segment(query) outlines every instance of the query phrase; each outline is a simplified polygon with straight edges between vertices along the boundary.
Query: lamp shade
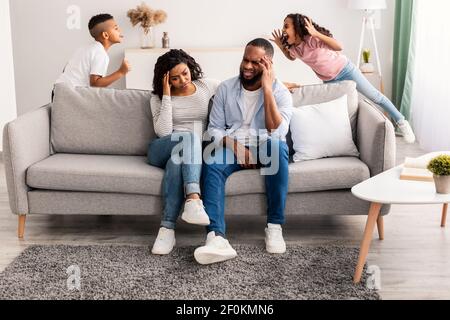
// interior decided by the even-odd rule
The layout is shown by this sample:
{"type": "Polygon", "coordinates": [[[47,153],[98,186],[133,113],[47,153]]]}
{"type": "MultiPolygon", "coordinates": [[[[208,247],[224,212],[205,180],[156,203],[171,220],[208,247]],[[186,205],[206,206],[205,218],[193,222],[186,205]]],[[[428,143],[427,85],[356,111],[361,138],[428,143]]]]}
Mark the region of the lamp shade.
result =
{"type": "Polygon", "coordinates": [[[386,0],[348,0],[348,5],[347,5],[349,9],[362,10],[377,10],[386,9],[387,7],[386,0]]]}

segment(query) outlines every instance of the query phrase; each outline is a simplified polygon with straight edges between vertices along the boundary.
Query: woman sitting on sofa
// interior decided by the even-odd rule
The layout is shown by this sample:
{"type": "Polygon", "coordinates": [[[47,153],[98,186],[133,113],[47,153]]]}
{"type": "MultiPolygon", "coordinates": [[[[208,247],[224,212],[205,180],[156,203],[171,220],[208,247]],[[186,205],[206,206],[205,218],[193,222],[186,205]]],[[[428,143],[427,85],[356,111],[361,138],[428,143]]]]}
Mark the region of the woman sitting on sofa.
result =
{"type": "Polygon", "coordinates": [[[150,103],[153,118],[154,128],[158,138],[149,144],[148,153],[148,164],[165,169],[163,184],[163,193],[164,203],[163,216],[160,229],[152,249],[152,254],[165,255],[171,252],[175,244],[175,226],[184,201],[184,209],[181,218],[188,223],[200,225],[210,225],[209,217],[204,209],[201,197],[200,182],[202,163],[202,138],[206,125],[209,101],[215,93],[219,83],[218,81],[202,79],[203,74],[200,65],[190,56],[182,50],[171,50],[157,59],[154,72],[153,89],[150,103]]]}

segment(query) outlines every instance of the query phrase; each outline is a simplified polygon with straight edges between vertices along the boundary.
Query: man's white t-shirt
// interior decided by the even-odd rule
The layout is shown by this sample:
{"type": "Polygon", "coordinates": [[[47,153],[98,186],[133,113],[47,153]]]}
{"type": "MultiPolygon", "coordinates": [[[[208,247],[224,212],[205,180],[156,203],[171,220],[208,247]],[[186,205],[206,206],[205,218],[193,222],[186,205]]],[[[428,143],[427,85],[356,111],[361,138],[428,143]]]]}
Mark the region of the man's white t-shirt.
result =
{"type": "Polygon", "coordinates": [[[251,137],[255,138],[258,134],[257,132],[252,132],[250,129],[251,124],[256,114],[257,109],[260,95],[262,90],[261,88],[255,91],[249,91],[243,88],[244,101],[243,116],[243,121],[242,126],[232,133],[231,137],[246,146],[253,144],[252,141],[256,139],[251,139],[251,137]]]}
{"type": "Polygon", "coordinates": [[[97,41],[87,46],[81,48],[77,50],[68,63],[60,77],[57,79],[56,83],[67,83],[74,86],[89,87],[90,85],[90,75],[97,75],[102,77],[106,76],[109,63],[109,57],[105,49],[101,43],[97,41]]]}

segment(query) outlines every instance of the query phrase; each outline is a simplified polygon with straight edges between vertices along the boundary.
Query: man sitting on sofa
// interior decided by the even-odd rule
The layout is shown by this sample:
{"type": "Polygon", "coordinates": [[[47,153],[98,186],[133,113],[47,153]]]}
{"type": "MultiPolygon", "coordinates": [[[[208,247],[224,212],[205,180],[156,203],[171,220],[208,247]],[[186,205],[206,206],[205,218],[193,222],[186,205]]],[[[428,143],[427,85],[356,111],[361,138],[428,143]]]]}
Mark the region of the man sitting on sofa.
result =
{"type": "Polygon", "coordinates": [[[270,253],[281,254],[287,250],[282,234],[282,225],[285,221],[284,212],[288,189],[288,173],[289,153],[285,138],[288,132],[292,111],[292,96],[286,87],[279,81],[275,79],[272,63],[274,52],[273,46],[266,39],[256,39],[247,44],[240,68],[240,76],[223,82],[218,88],[211,111],[208,132],[213,139],[215,148],[211,155],[206,157],[202,176],[202,189],[205,208],[211,222],[207,228],[208,234],[205,246],[196,249],[194,255],[199,264],[209,264],[228,260],[238,256],[225,237],[226,232],[224,212],[225,204],[225,186],[227,178],[233,173],[241,170],[261,168],[261,174],[265,175],[268,212],[268,223],[265,233],[266,250],[270,253]]]}

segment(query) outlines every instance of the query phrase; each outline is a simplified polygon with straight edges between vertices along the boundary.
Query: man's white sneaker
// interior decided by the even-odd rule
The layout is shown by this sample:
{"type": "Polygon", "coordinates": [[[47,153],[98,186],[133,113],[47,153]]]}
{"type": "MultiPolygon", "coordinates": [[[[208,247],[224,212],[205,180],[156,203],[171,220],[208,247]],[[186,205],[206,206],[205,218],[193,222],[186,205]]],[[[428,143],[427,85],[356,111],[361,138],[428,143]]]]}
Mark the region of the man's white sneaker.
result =
{"type": "Polygon", "coordinates": [[[265,239],[267,253],[268,252],[272,254],[282,254],[286,252],[286,244],[283,238],[281,225],[273,224],[268,224],[267,228],[265,230],[265,235],[266,233],[265,239]]]}
{"type": "Polygon", "coordinates": [[[206,265],[221,262],[235,258],[237,256],[237,252],[233,249],[227,240],[220,236],[216,236],[214,232],[210,232],[207,236],[206,245],[202,247],[197,248],[194,253],[194,257],[199,264],[206,265]]]}
{"type": "Polygon", "coordinates": [[[170,253],[175,245],[176,242],[174,230],[161,227],[157,236],[155,240],[155,242],[152,249],[152,253],[156,255],[166,255],[170,253]]]}
{"type": "Polygon", "coordinates": [[[404,120],[402,120],[397,123],[397,125],[398,127],[403,136],[404,141],[407,143],[411,144],[415,142],[416,138],[412,129],[408,121],[404,120]]]}
{"type": "Polygon", "coordinates": [[[185,222],[192,224],[204,226],[209,226],[210,222],[209,218],[204,208],[202,200],[198,199],[199,200],[187,200],[184,206],[184,210],[181,217],[185,222]]]}

